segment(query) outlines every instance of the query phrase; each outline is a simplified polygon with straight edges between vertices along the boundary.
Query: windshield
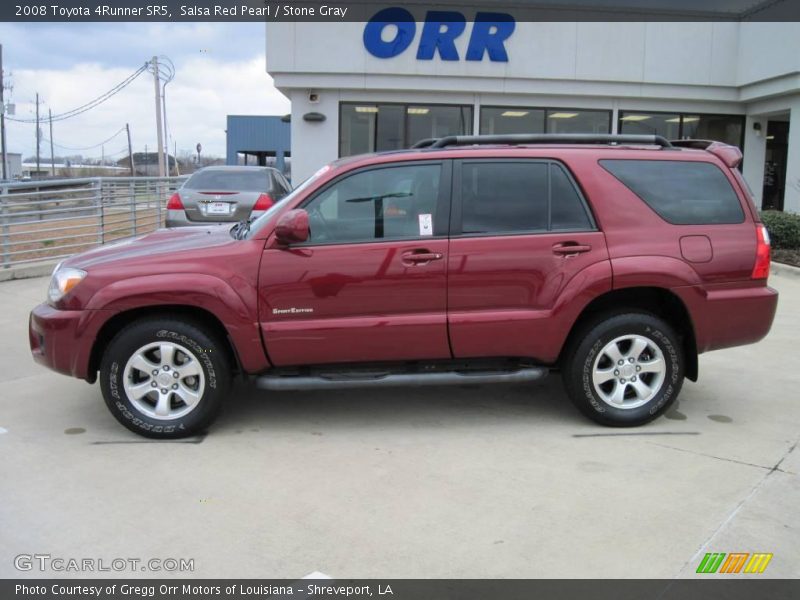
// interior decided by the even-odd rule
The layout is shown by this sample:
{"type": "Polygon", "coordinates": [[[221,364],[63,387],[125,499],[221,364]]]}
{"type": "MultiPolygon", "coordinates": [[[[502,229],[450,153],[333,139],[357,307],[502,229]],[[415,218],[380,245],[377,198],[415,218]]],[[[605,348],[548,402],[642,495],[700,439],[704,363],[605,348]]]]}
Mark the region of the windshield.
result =
{"type": "Polygon", "coordinates": [[[243,239],[247,239],[251,237],[263,227],[278,212],[289,202],[293,201],[298,195],[303,193],[307,189],[331,168],[327,165],[308,178],[291,192],[274,205],[252,222],[248,233],[243,239]]]}
{"type": "Polygon", "coordinates": [[[233,169],[229,170],[212,170],[200,171],[192,175],[186,182],[183,187],[188,190],[217,191],[241,191],[264,192],[270,191],[270,180],[267,170],[257,169],[250,171],[242,169],[233,169]]]}

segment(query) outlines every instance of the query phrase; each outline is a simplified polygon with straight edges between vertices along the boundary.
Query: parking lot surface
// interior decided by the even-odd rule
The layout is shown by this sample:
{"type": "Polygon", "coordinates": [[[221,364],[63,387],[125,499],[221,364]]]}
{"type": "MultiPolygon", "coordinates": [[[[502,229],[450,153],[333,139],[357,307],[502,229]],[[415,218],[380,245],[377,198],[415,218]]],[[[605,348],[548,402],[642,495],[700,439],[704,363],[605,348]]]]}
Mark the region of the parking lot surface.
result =
{"type": "MultiPolygon", "coordinates": [[[[20,554],[48,554],[69,559],[194,558],[194,577],[298,578],[315,571],[337,578],[362,577],[434,578],[691,577],[705,552],[769,552],[775,555],[762,577],[800,577],[800,364],[800,278],[774,275],[769,282],[782,293],[773,332],[760,344],[702,355],[699,383],[686,382],[678,406],[652,424],[633,430],[607,429],[589,422],[570,405],[556,374],[539,385],[280,393],[264,393],[238,383],[222,416],[207,436],[172,442],[148,441],[121,427],[106,410],[98,386],[54,374],[31,361],[27,339],[27,312],[46,296],[47,278],[0,282],[0,577],[93,576],[89,573],[16,571],[13,558],[20,554]]],[[[148,572],[147,577],[174,576],[178,573],[148,572]]],[[[95,576],[131,576],[130,571],[95,576]]]]}

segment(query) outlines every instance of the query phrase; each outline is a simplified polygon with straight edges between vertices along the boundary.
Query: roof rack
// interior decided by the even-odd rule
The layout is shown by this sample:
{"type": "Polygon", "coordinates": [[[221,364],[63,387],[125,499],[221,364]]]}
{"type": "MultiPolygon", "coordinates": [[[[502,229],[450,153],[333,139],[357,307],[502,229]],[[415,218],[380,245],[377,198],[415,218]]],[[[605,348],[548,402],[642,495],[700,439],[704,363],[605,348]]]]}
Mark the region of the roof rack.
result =
{"type": "Polygon", "coordinates": [[[447,136],[439,138],[427,138],[416,143],[411,149],[429,148],[434,149],[444,148],[450,146],[483,145],[551,144],[611,144],[654,145],[659,146],[663,149],[668,149],[674,146],[665,138],[658,135],[595,134],[504,134],[500,135],[465,135],[447,136]]]}
{"type": "Polygon", "coordinates": [[[411,149],[417,149],[430,147],[441,138],[426,138],[417,142],[411,146],[411,149]]]}

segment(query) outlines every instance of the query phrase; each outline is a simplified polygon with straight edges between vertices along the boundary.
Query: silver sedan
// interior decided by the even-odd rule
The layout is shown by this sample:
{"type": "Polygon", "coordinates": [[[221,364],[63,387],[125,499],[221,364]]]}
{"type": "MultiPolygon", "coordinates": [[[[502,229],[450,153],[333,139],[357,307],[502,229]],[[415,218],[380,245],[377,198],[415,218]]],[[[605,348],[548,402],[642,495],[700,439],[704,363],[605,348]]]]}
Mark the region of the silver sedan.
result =
{"type": "Polygon", "coordinates": [[[291,186],[278,169],[267,167],[225,166],[215,166],[201,169],[195,172],[169,200],[167,205],[166,226],[171,227],[217,223],[235,222],[258,216],[291,191],[291,186]]]}

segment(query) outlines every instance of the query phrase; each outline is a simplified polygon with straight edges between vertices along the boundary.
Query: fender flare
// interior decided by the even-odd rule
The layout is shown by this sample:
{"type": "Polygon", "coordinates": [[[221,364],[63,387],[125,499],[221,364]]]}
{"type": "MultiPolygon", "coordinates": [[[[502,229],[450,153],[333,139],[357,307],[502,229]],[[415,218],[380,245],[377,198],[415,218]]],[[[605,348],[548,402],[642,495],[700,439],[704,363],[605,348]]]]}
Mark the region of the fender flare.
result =
{"type": "Polygon", "coordinates": [[[257,313],[257,290],[245,280],[239,279],[238,290],[229,282],[212,275],[192,273],[161,273],[156,275],[147,275],[118,280],[98,290],[90,299],[85,308],[95,314],[105,315],[101,323],[95,325],[98,332],[112,317],[128,311],[149,308],[177,306],[199,309],[212,314],[222,325],[229,337],[243,369],[250,374],[270,367],[262,343],[257,313]]]}

